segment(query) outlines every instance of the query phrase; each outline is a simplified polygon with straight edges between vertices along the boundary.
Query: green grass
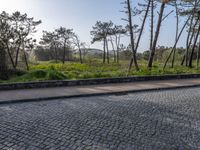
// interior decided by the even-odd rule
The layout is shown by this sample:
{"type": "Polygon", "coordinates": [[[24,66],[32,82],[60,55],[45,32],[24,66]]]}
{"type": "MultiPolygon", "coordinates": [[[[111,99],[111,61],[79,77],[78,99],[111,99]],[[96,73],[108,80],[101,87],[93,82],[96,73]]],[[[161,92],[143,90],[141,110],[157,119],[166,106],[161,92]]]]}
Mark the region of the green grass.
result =
{"type": "MultiPolygon", "coordinates": [[[[88,62],[84,64],[69,62],[64,64],[60,63],[56,63],[52,61],[50,62],[43,62],[35,63],[30,65],[30,71],[26,72],[22,74],[14,75],[8,80],[4,81],[0,80],[0,83],[23,82],[35,81],[56,80],[63,80],[67,79],[71,80],[84,79],[96,78],[117,77],[125,77],[127,74],[127,70],[128,62],[124,61],[119,64],[114,63],[108,64],[104,64],[97,60],[95,61],[96,60],[88,62]]],[[[154,63],[154,67],[150,70],[146,68],[146,62],[144,61],[140,61],[139,63],[140,67],[140,71],[136,71],[133,67],[129,75],[129,76],[140,75],[138,76],[145,75],[154,75],[175,74],[197,73],[200,73],[200,69],[183,67],[176,65],[175,68],[166,68],[164,71],[162,68],[163,64],[154,63]]]]}

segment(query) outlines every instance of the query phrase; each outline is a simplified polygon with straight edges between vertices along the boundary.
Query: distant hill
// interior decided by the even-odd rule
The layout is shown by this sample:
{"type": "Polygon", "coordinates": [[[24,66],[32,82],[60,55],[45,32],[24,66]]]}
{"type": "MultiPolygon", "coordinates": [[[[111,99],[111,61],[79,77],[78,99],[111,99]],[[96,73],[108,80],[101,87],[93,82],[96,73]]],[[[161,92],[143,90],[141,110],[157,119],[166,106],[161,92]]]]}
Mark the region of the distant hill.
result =
{"type": "MultiPolygon", "coordinates": [[[[90,49],[86,48],[88,49],[81,49],[82,53],[84,52],[86,55],[98,55],[103,54],[103,51],[99,49],[88,48],[90,49]]],[[[77,49],[71,51],[75,54],[78,54],[79,52],[79,50],[77,49]]]]}
{"type": "MultiPolygon", "coordinates": [[[[86,55],[99,55],[103,54],[103,50],[93,48],[89,48],[87,49],[81,49],[82,53],[85,52],[86,55]]],[[[71,51],[75,54],[78,54],[79,52],[79,50],[77,49],[71,51]]],[[[110,55],[113,55],[113,51],[109,51],[110,55]]]]}

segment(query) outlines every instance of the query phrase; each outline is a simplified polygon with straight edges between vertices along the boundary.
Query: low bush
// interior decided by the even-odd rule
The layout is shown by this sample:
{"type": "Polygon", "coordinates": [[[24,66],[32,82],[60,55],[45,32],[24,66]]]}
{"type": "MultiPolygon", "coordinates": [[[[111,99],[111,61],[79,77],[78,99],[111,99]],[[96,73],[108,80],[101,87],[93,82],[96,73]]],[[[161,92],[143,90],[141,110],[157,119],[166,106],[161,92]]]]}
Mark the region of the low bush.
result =
{"type": "Polygon", "coordinates": [[[30,72],[30,76],[37,78],[45,78],[47,74],[47,71],[43,70],[35,70],[30,72]]]}
{"type": "Polygon", "coordinates": [[[47,80],[63,80],[67,78],[64,74],[58,71],[54,70],[50,69],[52,70],[48,70],[46,77],[47,80]]]}

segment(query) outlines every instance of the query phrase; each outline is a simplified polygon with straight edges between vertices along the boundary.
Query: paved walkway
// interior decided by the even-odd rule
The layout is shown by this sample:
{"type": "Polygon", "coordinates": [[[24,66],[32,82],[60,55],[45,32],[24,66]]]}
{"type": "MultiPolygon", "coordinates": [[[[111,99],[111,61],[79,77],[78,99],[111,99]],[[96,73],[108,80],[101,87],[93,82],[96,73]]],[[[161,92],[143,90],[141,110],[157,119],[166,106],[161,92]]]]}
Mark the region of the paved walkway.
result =
{"type": "Polygon", "coordinates": [[[200,79],[183,79],[181,80],[174,80],[156,81],[152,81],[138,82],[130,83],[108,84],[98,85],[82,86],[60,87],[51,88],[33,89],[14,90],[6,91],[0,91],[0,104],[10,102],[28,101],[35,100],[43,100],[50,99],[65,98],[72,97],[96,95],[100,95],[117,93],[119,94],[123,92],[130,92],[147,90],[172,88],[180,87],[185,86],[189,87],[194,86],[200,85],[200,79]]]}

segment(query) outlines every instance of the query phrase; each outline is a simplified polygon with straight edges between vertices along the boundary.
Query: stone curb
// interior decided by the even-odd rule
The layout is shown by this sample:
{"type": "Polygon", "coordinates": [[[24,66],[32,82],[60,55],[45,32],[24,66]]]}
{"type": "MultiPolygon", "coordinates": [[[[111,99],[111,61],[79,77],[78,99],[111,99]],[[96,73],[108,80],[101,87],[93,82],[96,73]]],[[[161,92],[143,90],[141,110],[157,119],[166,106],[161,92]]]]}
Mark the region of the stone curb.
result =
{"type": "Polygon", "coordinates": [[[184,74],[180,75],[171,75],[153,76],[139,76],[116,78],[108,78],[94,79],[76,80],[71,80],[53,81],[48,81],[36,82],[18,83],[4,84],[0,84],[0,91],[7,90],[27,89],[42,88],[56,87],[71,86],[75,86],[92,85],[103,84],[122,83],[126,83],[142,81],[152,81],[163,80],[182,79],[200,78],[200,74],[184,74]]]}
{"type": "Polygon", "coordinates": [[[0,101],[0,105],[7,104],[17,104],[21,103],[36,102],[48,101],[62,99],[77,98],[86,97],[103,96],[115,95],[118,96],[125,95],[133,93],[145,92],[156,91],[168,90],[179,89],[191,88],[200,87],[200,84],[197,84],[193,85],[177,86],[171,87],[155,88],[149,89],[145,89],[131,90],[115,92],[108,92],[100,93],[84,94],[73,95],[63,96],[48,97],[38,98],[25,99],[15,100],[8,100],[0,101]]]}

